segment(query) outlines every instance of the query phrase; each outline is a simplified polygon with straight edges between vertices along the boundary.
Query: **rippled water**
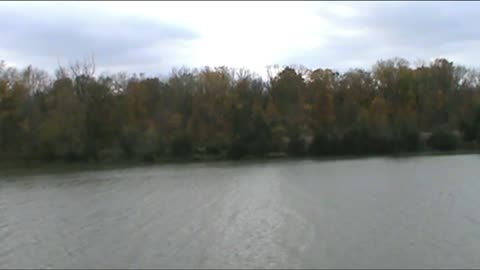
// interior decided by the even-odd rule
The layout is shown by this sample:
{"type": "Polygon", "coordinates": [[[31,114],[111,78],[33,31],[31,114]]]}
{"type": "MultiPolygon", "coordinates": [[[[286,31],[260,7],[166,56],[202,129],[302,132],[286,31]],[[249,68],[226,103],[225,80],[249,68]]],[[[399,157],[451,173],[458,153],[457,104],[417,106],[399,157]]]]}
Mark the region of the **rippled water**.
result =
{"type": "Polygon", "coordinates": [[[257,163],[220,163],[155,166],[129,169],[21,176],[0,178],[0,268],[307,268],[480,268],[480,155],[452,156],[392,159],[371,159],[328,161],[288,161],[257,163]]]}

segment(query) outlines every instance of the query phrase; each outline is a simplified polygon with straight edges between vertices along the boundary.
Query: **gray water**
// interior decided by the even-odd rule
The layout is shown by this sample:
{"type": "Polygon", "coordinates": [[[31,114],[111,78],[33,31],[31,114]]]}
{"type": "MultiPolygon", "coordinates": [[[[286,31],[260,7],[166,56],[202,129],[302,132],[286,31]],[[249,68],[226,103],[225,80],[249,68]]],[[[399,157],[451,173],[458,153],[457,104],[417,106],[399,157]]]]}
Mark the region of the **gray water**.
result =
{"type": "Polygon", "coordinates": [[[153,166],[135,168],[8,177],[0,177],[0,268],[366,268],[480,268],[480,155],[453,156],[406,158],[381,158],[329,161],[281,161],[257,163],[219,163],[153,166]]]}

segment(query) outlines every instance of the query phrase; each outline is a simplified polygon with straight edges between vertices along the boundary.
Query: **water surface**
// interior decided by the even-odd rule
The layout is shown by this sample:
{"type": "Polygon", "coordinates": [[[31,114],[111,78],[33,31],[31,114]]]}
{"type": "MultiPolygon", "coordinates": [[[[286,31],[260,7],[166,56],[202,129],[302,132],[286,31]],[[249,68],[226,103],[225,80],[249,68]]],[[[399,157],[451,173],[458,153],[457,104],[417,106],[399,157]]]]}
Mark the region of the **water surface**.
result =
{"type": "Polygon", "coordinates": [[[476,155],[445,156],[405,158],[378,158],[330,161],[314,161],[310,160],[234,163],[228,162],[154,166],[111,170],[0,177],[0,268],[476,268],[480,267],[480,156],[476,155]]]}

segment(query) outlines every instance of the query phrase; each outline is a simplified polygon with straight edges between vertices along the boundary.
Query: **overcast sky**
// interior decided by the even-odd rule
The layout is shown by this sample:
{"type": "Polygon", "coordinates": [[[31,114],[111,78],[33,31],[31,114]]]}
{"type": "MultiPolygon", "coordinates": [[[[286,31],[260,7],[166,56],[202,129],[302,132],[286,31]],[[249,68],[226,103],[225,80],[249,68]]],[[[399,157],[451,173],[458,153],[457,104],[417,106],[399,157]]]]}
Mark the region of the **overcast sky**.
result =
{"type": "Polygon", "coordinates": [[[480,28],[476,23],[480,14],[480,2],[256,2],[137,2],[0,2],[0,57],[10,65],[23,67],[29,64],[51,71],[60,63],[66,64],[94,53],[98,69],[112,71],[145,72],[149,74],[166,74],[174,67],[193,67],[226,65],[232,67],[245,67],[262,74],[268,64],[301,64],[310,68],[327,67],[342,70],[351,67],[369,68],[378,60],[397,56],[405,58],[413,63],[418,59],[430,60],[437,57],[445,57],[458,63],[477,68],[480,62],[480,28]]]}

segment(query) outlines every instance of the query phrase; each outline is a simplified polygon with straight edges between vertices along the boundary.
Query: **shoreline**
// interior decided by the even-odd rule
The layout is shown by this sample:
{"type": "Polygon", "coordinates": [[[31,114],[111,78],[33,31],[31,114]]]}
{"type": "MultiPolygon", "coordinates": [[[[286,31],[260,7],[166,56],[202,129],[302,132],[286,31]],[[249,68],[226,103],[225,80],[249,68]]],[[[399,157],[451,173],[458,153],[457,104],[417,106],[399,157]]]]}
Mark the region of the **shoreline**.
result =
{"type": "Polygon", "coordinates": [[[177,159],[163,159],[151,162],[137,161],[110,161],[88,162],[75,162],[57,161],[53,162],[41,161],[35,161],[31,162],[25,161],[0,162],[0,176],[23,176],[39,174],[60,173],[67,173],[87,171],[95,171],[136,168],[156,166],[169,165],[210,164],[225,162],[236,164],[260,163],[271,162],[301,160],[324,161],[347,160],[374,158],[407,158],[418,157],[441,156],[459,155],[480,154],[480,150],[456,150],[454,151],[429,151],[413,152],[397,153],[381,155],[347,155],[325,156],[303,156],[297,157],[285,155],[281,156],[255,157],[248,157],[239,159],[223,158],[199,158],[177,159]]]}

